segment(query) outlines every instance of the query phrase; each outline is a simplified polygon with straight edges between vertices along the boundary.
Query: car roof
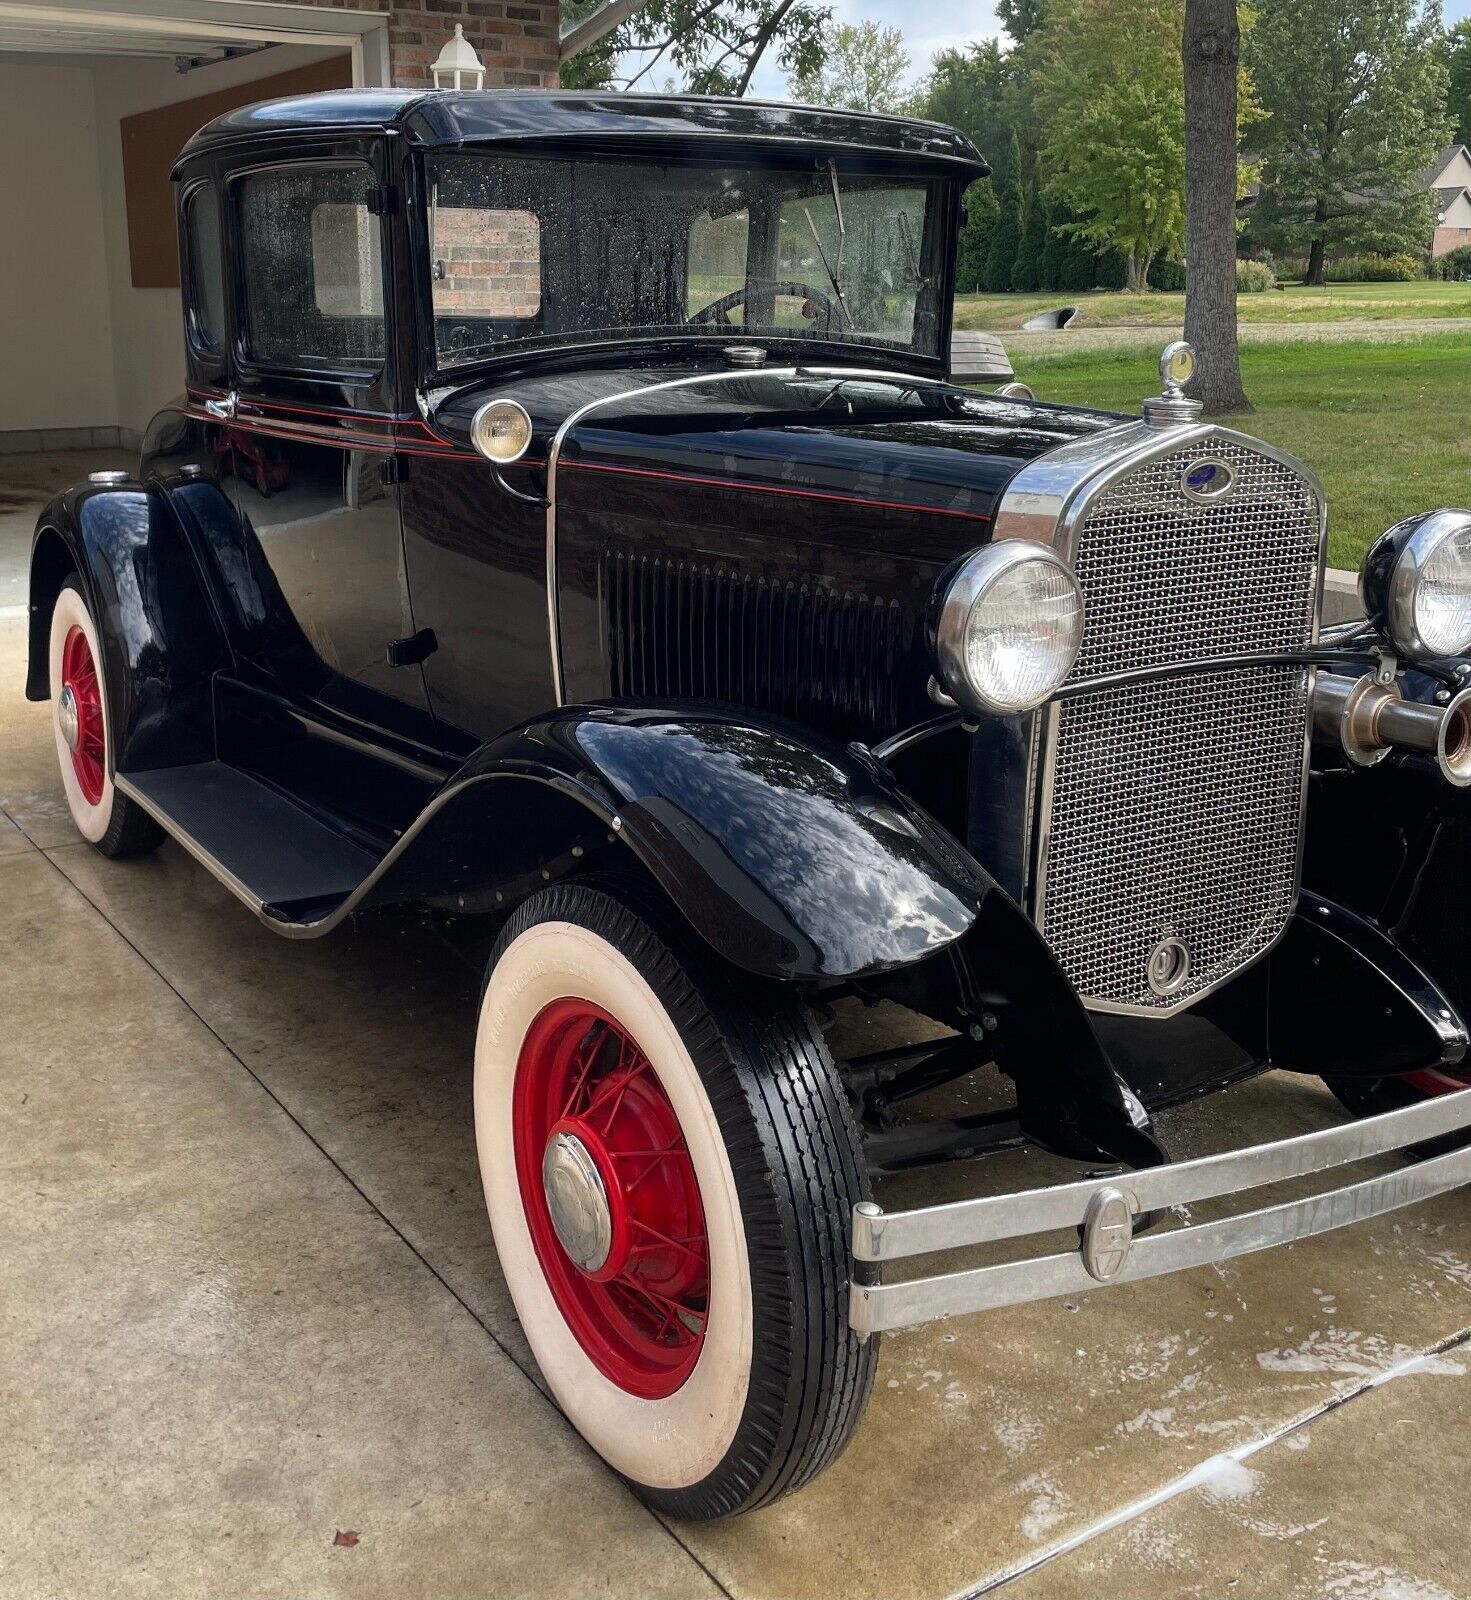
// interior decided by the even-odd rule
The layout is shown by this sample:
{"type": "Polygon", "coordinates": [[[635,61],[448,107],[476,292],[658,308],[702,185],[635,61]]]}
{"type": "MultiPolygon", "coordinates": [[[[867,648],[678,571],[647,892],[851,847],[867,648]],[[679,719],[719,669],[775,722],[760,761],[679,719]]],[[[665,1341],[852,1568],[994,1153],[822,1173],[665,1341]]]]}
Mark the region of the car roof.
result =
{"type": "Polygon", "coordinates": [[[621,92],[512,89],[433,91],[371,88],[338,90],[262,102],[232,110],[206,124],[185,145],[174,171],[195,155],[291,134],[396,132],[419,146],[512,145],[573,138],[616,144],[620,140],[707,146],[720,142],[794,147],[815,144],[856,153],[936,161],[978,178],[990,170],[970,140],[953,128],[913,118],[712,96],[638,94],[621,92]]]}

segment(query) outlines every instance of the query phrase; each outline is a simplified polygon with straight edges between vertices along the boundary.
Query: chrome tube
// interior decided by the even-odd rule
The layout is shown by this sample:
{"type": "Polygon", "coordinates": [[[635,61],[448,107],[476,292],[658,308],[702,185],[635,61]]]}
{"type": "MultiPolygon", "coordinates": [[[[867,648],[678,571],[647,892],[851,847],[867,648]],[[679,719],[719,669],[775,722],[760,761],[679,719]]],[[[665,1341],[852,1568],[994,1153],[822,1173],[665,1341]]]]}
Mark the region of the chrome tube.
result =
{"type": "Polygon", "coordinates": [[[1405,700],[1398,685],[1380,684],[1371,673],[1358,678],[1319,671],[1314,691],[1314,721],[1320,731],[1338,739],[1349,759],[1359,765],[1374,765],[1396,748],[1410,749],[1432,756],[1447,782],[1457,787],[1471,786],[1471,689],[1463,690],[1444,707],[1405,700]]]}

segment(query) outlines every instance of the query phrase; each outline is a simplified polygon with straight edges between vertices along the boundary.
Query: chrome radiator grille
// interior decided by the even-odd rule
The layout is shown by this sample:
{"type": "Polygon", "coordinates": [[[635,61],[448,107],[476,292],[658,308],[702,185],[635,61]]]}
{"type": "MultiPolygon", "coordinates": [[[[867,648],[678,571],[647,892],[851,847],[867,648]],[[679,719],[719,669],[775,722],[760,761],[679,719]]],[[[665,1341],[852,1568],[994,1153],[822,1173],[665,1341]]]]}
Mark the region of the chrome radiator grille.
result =
{"type": "MultiPolygon", "coordinates": [[[[1308,705],[1306,671],[1292,666],[1182,677],[1085,696],[1054,707],[1045,726],[1035,908],[1044,932],[1073,984],[1089,1000],[1113,1009],[1165,1012],[1188,1003],[1264,951],[1284,929],[1296,899],[1308,705]],[[1180,941],[1188,952],[1188,971],[1154,987],[1149,981],[1150,957],[1166,941],[1180,941]]],[[[1320,506],[1314,487],[1287,465],[1227,438],[1208,438],[1144,464],[1102,489],[1084,508],[1074,535],[1073,557],[1088,611],[1075,678],[1229,653],[1300,648],[1312,638],[1320,558],[1320,506]],[[1196,503],[1182,492],[1184,469],[1204,458],[1226,463],[1235,475],[1230,495],[1213,504],[1196,503]]]]}

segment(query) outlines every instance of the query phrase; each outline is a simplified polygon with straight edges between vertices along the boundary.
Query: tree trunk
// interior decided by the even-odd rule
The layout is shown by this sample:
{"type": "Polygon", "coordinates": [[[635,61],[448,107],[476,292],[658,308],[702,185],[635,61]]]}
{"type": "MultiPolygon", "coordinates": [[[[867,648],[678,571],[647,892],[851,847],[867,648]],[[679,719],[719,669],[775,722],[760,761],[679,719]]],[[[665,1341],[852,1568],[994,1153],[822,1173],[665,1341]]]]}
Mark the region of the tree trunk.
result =
{"type": "Polygon", "coordinates": [[[1126,292],[1133,294],[1141,293],[1145,285],[1146,268],[1141,255],[1137,250],[1131,250],[1126,257],[1126,292]]]}
{"type": "Polygon", "coordinates": [[[1197,349],[1197,369],[1187,391],[1201,401],[1206,415],[1252,410],[1242,384],[1237,334],[1236,285],[1237,96],[1240,37],[1235,0],[1186,0],[1182,54],[1185,92],[1186,266],[1185,338],[1197,349]]]}
{"type": "MultiPolygon", "coordinates": [[[[1303,282],[1311,288],[1321,289],[1324,284],[1324,276],[1321,271],[1324,266],[1324,239],[1321,234],[1313,234],[1313,242],[1308,249],[1308,269],[1303,276],[1303,282]]],[[[1329,219],[1329,208],[1320,199],[1313,211],[1313,221],[1321,224],[1329,219]]]]}

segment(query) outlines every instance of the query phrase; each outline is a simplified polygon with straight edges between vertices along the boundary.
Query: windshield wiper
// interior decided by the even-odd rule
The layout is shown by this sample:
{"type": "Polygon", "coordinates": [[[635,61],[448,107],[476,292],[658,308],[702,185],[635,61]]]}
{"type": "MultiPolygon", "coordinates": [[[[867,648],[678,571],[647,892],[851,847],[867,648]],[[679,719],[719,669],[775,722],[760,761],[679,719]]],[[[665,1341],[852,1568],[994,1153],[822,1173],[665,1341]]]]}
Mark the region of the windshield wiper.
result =
{"type": "Polygon", "coordinates": [[[917,288],[925,287],[925,280],[921,272],[918,253],[915,247],[909,216],[907,212],[900,210],[897,214],[898,229],[906,255],[912,284],[917,288]]]}
{"type": "Polygon", "coordinates": [[[827,164],[830,179],[838,231],[838,239],[834,262],[830,262],[809,207],[803,208],[824,269],[832,285],[836,299],[850,330],[854,328],[854,321],[841,280],[846,234],[840,191],[834,160],[830,157],[827,164]]]}

